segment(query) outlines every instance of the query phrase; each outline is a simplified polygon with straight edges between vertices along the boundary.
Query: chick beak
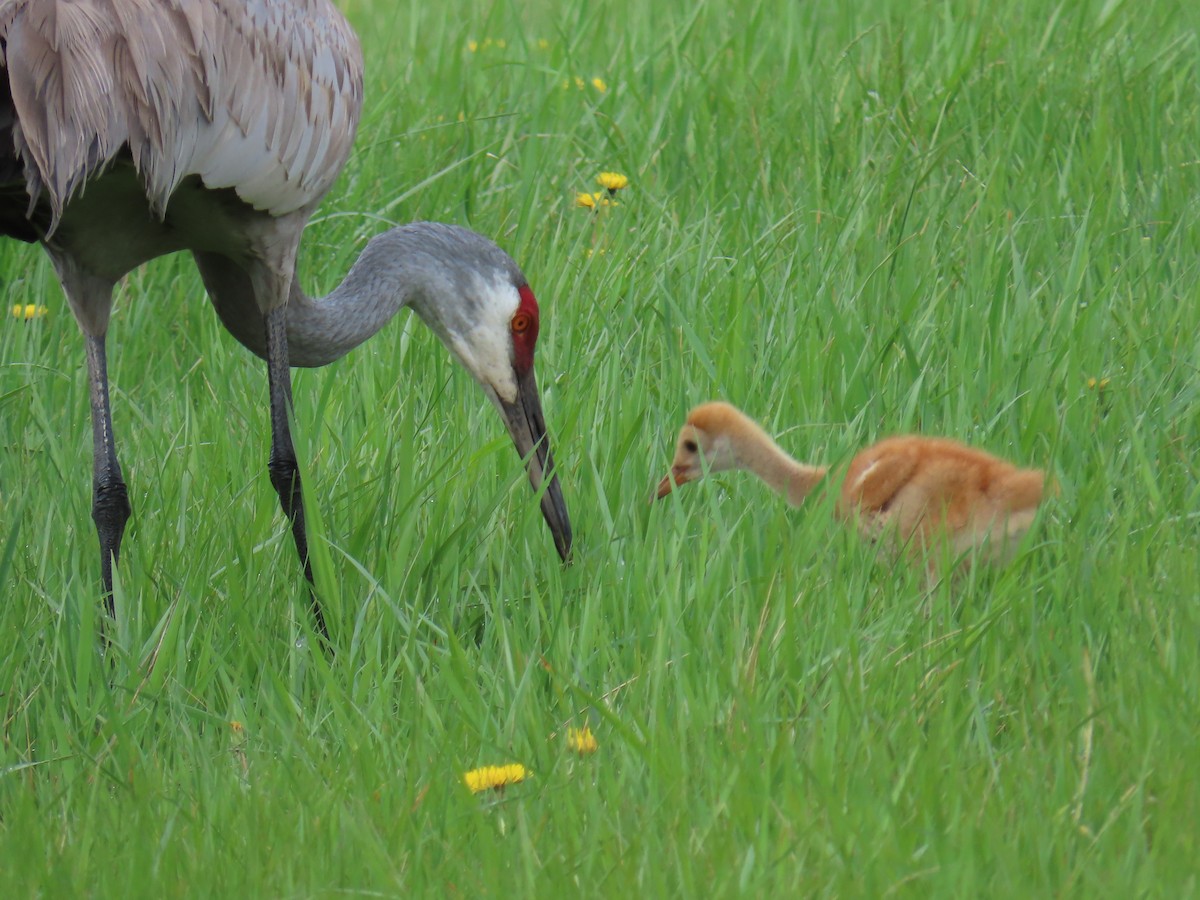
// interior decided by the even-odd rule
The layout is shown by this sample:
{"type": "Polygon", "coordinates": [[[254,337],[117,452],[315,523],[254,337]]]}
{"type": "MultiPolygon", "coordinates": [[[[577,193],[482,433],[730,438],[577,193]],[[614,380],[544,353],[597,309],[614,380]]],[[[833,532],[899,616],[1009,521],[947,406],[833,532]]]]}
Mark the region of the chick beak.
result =
{"type": "Polygon", "coordinates": [[[685,467],[680,466],[672,466],[671,473],[662,479],[658,485],[656,492],[656,499],[661,499],[671,492],[675,486],[682,485],[692,480],[685,467]]]}

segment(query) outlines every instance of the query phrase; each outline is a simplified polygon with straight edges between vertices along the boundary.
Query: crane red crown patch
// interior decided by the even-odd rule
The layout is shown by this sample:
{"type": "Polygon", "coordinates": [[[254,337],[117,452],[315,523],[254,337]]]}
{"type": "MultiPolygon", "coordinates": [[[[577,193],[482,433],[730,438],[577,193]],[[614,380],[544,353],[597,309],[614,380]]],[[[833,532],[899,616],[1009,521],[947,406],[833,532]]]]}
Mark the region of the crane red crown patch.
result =
{"type": "Polygon", "coordinates": [[[531,288],[525,283],[518,288],[520,302],[510,322],[514,351],[514,367],[518,373],[523,374],[529,371],[533,365],[533,357],[539,329],[539,308],[531,288]]]}

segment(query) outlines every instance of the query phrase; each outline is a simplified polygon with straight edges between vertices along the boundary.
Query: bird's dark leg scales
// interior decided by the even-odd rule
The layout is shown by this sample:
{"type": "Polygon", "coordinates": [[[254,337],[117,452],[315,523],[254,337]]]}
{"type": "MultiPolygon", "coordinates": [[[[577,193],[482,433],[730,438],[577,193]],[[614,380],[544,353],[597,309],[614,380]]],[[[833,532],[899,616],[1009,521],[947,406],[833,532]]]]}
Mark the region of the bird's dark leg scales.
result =
{"type": "Polygon", "coordinates": [[[96,526],[100,547],[102,580],[105,604],[110,616],[115,614],[112,580],[113,567],[117,563],[125,526],[131,512],[127,489],[116,454],[112,426],[106,363],[105,340],[103,336],[86,335],[86,346],[93,433],[94,455],[92,516],[96,526]]]}
{"type": "Polygon", "coordinates": [[[310,583],[313,579],[308,552],[300,477],[294,452],[289,439],[287,448],[282,448],[273,442],[268,468],[271,482],[280,499],[281,507],[291,522],[293,534],[299,555],[304,567],[305,576],[310,583]]]}
{"type": "Polygon", "coordinates": [[[115,612],[112,595],[112,572],[119,559],[120,547],[126,523],[132,512],[125,483],[117,479],[105,483],[96,482],[93,486],[93,495],[92,517],[97,529],[101,555],[102,581],[105,594],[105,602],[111,616],[115,612]]]}
{"type": "Polygon", "coordinates": [[[286,330],[286,307],[279,307],[265,316],[272,441],[268,467],[271,482],[280,500],[281,506],[291,523],[294,541],[310,587],[310,608],[318,632],[328,641],[329,635],[324,616],[313,586],[313,578],[308,548],[300,475],[290,431],[289,416],[292,406],[292,398],[286,330]]]}

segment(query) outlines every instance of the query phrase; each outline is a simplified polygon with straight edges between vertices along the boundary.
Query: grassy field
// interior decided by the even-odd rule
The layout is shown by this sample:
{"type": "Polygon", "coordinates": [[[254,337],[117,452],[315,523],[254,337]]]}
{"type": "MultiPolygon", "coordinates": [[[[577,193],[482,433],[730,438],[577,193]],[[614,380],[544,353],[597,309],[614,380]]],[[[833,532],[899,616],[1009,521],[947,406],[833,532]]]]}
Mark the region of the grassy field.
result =
{"type": "Polygon", "coordinates": [[[426,218],[466,224],[499,240],[521,263],[543,307],[537,372],[576,536],[575,564],[561,568],[512,447],[480,390],[408,313],[341,362],[295,375],[297,434],[336,656],[316,650],[292,542],[269,482],[266,370],[220,328],[189,258],[162,259],[129,276],[120,291],[109,343],[117,440],[135,511],[124,545],[111,664],[99,656],[98,560],[90,511],[91,446],[82,340],[41,250],[8,242],[0,250],[5,307],[0,326],[0,877],[8,897],[122,896],[1184,896],[1200,894],[1200,472],[1200,8],[1189,2],[926,2],[403,3],[345,0],[367,55],[367,99],[354,156],[308,231],[300,265],[309,292],[331,290],[368,237],[389,224],[426,218]],[[1059,486],[1012,566],[932,590],[833,524],[828,501],[793,511],[750,476],[722,475],[649,505],[686,409],[710,397],[738,402],[800,457],[838,462],[871,439],[906,429],[948,434],[1049,471],[1059,486]],[[472,795],[461,780],[469,768],[519,762],[533,776],[501,792],[472,795]],[[616,204],[590,211],[575,204],[603,169],[630,176],[616,204]],[[573,753],[566,730],[587,726],[599,750],[573,753]],[[29,322],[9,315],[16,302],[47,307],[29,322]]]}

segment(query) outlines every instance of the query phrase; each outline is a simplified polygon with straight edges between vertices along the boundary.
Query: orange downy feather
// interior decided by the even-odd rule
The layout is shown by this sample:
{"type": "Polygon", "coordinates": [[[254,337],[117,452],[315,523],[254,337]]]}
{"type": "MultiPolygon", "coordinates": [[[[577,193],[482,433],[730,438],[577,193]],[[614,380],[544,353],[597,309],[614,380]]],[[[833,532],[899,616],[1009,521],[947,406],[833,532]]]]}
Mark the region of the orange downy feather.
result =
{"type": "MultiPolygon", "coordinates": [[[[855,455],[843,477],[836,509],[840,519],[852,523],[866,538],[891,540],[920,559],[941,541],[948,541],[955,555],[976,551],[988,562],[1005,560],[1031,525],[1045,488],[1042,471],[1021,468],[986,452],[946,438],[908,435],[886,438],[855,455]]],[[[702,478],[705,473],[739,468],[752,471],[797,506],[825,476],[828,468],[800,463],[781,449],[756,423],[730,404],[715,401],[693,408],[680,432],[671,471],[658,485],[657,496],[661,499],[677,485],[702,478]]]]}

